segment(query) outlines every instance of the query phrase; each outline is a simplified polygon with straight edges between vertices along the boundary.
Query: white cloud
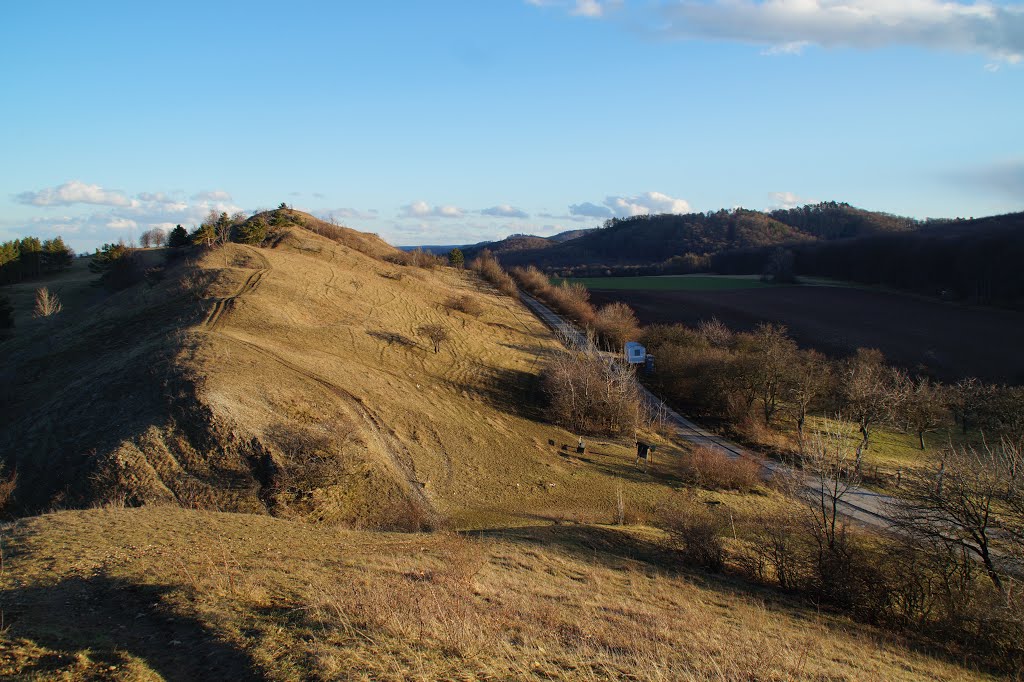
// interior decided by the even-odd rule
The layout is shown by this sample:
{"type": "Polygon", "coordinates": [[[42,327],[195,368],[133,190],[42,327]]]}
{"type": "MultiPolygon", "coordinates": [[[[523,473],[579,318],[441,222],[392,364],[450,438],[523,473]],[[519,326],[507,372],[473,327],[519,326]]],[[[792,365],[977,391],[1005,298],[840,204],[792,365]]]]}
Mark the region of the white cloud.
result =
{"type": "Polygon", "coordinates": [[[227,192],[223,190],[210,190],[208,191],[202,191],[192,196],[192,199],[196,201],[217,202],[228,202],[232,201],[231,195],[227,192]]]}
{"type": "Polygon", "coordinates": [[[800,197],[792,192],[771,192],[769,195],[771,202],[770,209],[790,209],[802,205],[815,202],[800,197]]]}
{"type": "Polygon", "coordinates": [[[582,16],[594,18],[600,17],[604,14],[604,9],[598,0],[576,0],[574,9],[572,10],[572,14],[578,16],[582,16]]]}
{"type": "Polygon", "coordinates": [[[801,55],[806,47],[810,44],[808,41],[795,41],[782,44],[774,45],[762,50],[761,54],[768,56],[795,55],[801,55]]]}
{"type": "Polygon", "coordinates": [[[459,207],[448,205],[433,206],[423,201],[416,201],[401,207],[401,211],[400,216],[408,218],[460,218],[464,216],[465,211],[459,207]]]}
{"type": "Polygon", "coordinates": [[[131,206],[134,202],[122,193],[117,191],[106,190],[98,185],[87,184],[77,180],[72,180],[61,185],[36,191],[25,191],[15,196],[15,200],[19,203],[42,207],[47,206],[66,206],[76,204],[86,204],[116,206],[131,206]]]}
{"type": "Polygon", "coordinates": [[[343,208],[323,209],[313,211],[314,215],[326,220],[334,219],[343,220],[349,220],[353,219],[364,220],[374,220],[378,218],[378,211],[374,209],[363,211],[353,208],[341,207],[343,208]]]}
{"type": "Polygon", "coordinates": [[[179,200],[170,194],[163,192],[142,192],[136,195],[137,199],[144,202],[165,203],[169,204],[178,203],[179,200]]]}
{"type": "Polygon", "coordinates": [[[118,218],[116,217],[111,219],[106,223],[106,227],[117,230],[121,230],[136,229],[138,225],[134,220],[123,218],[118,218]]]}
{"type": "Polygon", "coordinates": [[[690,205],[686,200],[675,198],[659,192],[648,192],[632,197],[625,197],[609,196],[604,203],[616,216],[629,217],[639,215],[668,213],[681,214],[690,212],[690,205]]]}
{"type": "Polygon", "coordinates": [[[896,45],[913,45],[932,49],[984,53],[1007,62],[1016,63],[1024,60],[1024,8],[1013,4],[986,2],[957,2],[946,0],[715,0],[708,1],[684,0],[660,6],[654,31],[662,34],[682,38],[731,40],[773,46],[772,54],[794,53],[807,45],[829,47],[875,48],[896,45]]]}
{"type": "Polygon", "coordinates": [[[525,219],[529,218],[529,214],[522,210],[507,204],[502,204],[479,211],[483,215],[498,217],[504,217],[521,219],[525,219]]]}

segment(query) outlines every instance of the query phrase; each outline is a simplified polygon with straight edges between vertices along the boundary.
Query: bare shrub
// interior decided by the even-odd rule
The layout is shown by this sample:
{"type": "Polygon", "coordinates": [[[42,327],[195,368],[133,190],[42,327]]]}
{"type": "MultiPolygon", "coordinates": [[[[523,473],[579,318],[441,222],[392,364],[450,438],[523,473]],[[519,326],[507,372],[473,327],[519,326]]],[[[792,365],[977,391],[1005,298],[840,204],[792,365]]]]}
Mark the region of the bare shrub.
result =
{"type": "Polygon", "coordinates": [[[477,273],[484,279],[492,284],[503,294],[509,296],[516,296],[518,292],[515,282],[502,268],[489,250],[485,249],[470,262],[470,268],[477,273]]]}
{"type": "Polygon", "coordinates": [[[716,447],[697,446],[689,453],[680,457],[674,471],[682,480],[708,489],[723,490],[752,491],[762,483],[761,473],[762,468],[759,462],[743,457],[731,457],[716,447]]]}
{"type": "Polygon", "coordinates": [[[690,495],[679,494],[673,498],[659,509],[658,518],[658,526],[667,532],[679,547],[683,561],[690,565],[719,572],[724,566],[725,552],[721,536],[725,526],[724,520],[719,513],[713,512],[690,495]]]}
{"type": "Polygon", "coordinates": [[[0,462],[0,513],[6,512],[13,499],[14,493],[17,487],[17,471],[12,471],[9,475],[5,475],[4,471],[5,467],[0,462]]]}
{"type": "Polygon", "coordinates": [[[178,283],[181,292],[197,300],[205,298],[209,292],[209,288],[217,278],[216,273],[210,270],[204,269],[200,267],[194,262],[186,263],[178,283]]]}
{"type": "Polygon", "coordinates": [[[620,362],[610,362],[596,354],[565,351],[556,354],[549,362],[543,374],[542,387],[548,399],[549,413],[552,419],[575,433],[632,434],[646,417],[646,409],[635,376],[629,367],[620,362]]]}
{"type": "Polygon", "coordinates": [[[519,267],[515,267],[510,270],[510,273],[519,284],[530,293],[537,294],[546,288],[551,286],[549,279],[546,275],[534,266],[531,265],[525,268],[519,267]]]}
{"type": "Polygon", "coordinates": [[[467,295],[451,296],[444,301],[443,307],[450,311],[458,311],[470,316],[477,318],[483,314],[484,310],[484,306],[474,297],[467,295]]]}
{"type": "Polygon", "coordinates": [[[418,248],[406,253],[407,261],[410,266],[431,270],[441,266],[446,262],[446,259],[418,248]]]}
{"type": "Polygon", "coordinates": [[[639,338],[640,333],[639,322],[632,308],[622,302],[613,302],[604,306],[597,311],[594,317],[594,328],[610,349],[617,352],[622,350],[626,342],[639,338]]]}
{"type": "Polygon", "coordinates": [[[33,316],[37,318],[47,320],[58,314],[62,311],[63,307],[56,294],[49,291],[47,287],[42,287],[36,290],[35,302],[33,316]]]}
{"type": "Polygon", "coordinates": [[[812,568],[808,561],[809,551],[806,540],[805,526],[795,513],[788,512],[773,514],[760,514],[753,519],[752,560],[748,562],[748,569],[756,580],[768,583],[775,583],[784,590],[788,591],[806,588],[810,581],[812,568]]]}
{"type": "Polygon", "coordinates": [[[413,533],[424,532],[431,532],[446,529],[449,525],[441,516],[419,501],[405,497],[384,504],[374,515],[373,519],[368,526],[373,529],[413,533]]]}
{"type": "Polygon", "coordinates": [[[705,320],[699,323],[697,330],[709,345],[720,348],[725,348],[731,345],[735,334],[723,323],[714,316],[709,320],[705,320]]]}

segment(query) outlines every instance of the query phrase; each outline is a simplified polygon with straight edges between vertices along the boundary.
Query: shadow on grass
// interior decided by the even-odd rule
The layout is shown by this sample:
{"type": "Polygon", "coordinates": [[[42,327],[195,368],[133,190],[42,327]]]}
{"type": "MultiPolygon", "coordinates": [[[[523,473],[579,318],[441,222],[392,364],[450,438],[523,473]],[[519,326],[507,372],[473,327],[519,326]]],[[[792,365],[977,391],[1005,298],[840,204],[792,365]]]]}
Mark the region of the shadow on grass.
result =
{"type": "Polygon", "coordinates": [[[44,655],[27,663],[20,675],[27,679],[53,679],[60,670],[74,661],[77,653],[87,649],[91,660],[110,666],[123,664],[124,652],[141,660],[167,681],[266,679],[249,656],[224,640],[196,619],[176,613],[162,603],[162,596],[173,589],[167,586],[143,585],[101,575],[93,577],[70,577],[53,584],[11,588],[0,593],[8,639],[23,638],[58,653],[44,655]]]}
{"type": "Polygon", "coordinates": [[[497,410],[523,418],[544,422],[548,420],[543,408],[545,400],[538,376],[530,372],[508,368],[499,368],[479,365],[475,383],[449,382],[450,386],[455,390],[476,398],[497,410]]]}
{"type": "Polygon", "coordinates": [[[418,344],[413,340],[401,334],[391,332],[375,331],[368,331],[367,334],[372,337],[388,344],[388,346],[395,345],[403,347],[418,347],[418,344]]]}

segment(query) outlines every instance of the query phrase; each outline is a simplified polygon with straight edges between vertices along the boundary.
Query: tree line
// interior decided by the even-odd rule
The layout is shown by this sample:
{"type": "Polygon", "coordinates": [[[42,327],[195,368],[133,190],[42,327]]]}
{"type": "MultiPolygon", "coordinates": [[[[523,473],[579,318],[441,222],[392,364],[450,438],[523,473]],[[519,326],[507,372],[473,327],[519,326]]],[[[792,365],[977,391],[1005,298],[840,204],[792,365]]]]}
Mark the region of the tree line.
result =
{"type": "Polygon", "coordinates": [[[30,235],[19,240],[12,240],[0,243],[0,284],[8,284],[36,278],[69,268],[74,261],[74,253],[64,242],[60,235],[44,241],[30,235]]]}
{"type": "Polygon", "coordinates": [[[838,413],[856,426],[860,435],[859,456],[870,446],[872,431],[884,425],[914,434],[920,448],[925,449],[925,435],[953,425],[965,434],[982,431],[993,438],[1007,438],[1024,445],[1024,387],[988,384],[969,377],[950,386],[887,364],[881,351],[863,348],[845,359],[833,360],[812,349],[800,349],[781,325],[761,324],[751,333],[736,333],[714,318],[693,328],[682,325],[653,325],[645,328],[641,340],[657,358],[658,370],[652,380],[665,397],[690,412],[739,426],[756,419],[760,428],[776,428],[784,418],[790,420],[802,443],[808,414],[838,413]]]}

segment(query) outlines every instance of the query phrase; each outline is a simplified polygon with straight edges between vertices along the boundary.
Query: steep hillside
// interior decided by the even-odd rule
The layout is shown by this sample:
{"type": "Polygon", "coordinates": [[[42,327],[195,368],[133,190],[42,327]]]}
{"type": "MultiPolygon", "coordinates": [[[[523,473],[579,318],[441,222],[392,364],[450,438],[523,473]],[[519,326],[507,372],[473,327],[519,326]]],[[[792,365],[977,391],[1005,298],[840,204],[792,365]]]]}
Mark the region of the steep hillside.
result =
{"type": "MultiPolygon", "coordinates": [[[[291,225],[272,234],[264,248],[233,243],[179,260],[154,277],[152,285],[140,284],[59,318],[51,326],[34,321],[5,344],[5,423],[0,448],[8,471],[18,471],[14,508],[22,512],[111,501],[130,503],[174,501],[190,506],[262,513],[381,527],[414,527],[446,521],[463,527],[539,514],[607,515],[615,496],[615,468],[629,463],[629,445],[606,442],[588,463],[560,456],[559,445],[575,442],[575,436],[545,423],[536,391],[543,355],[557,344],[519,302],[498,295],[467,272],[446,268],[427,270],[370,257],[364,250],[401,261],[400,254],[374,237],[300,219],[323,234],[291,225]],[[444,302],[453,296],[470,296],[481,305],[480,317],[446,310],[444,302]],[[430,323],[443,326],[451,336],[436,353],[419,330],[430,323]]],[[[638,486],[648,507],[671,489],[638,486]]]]}

